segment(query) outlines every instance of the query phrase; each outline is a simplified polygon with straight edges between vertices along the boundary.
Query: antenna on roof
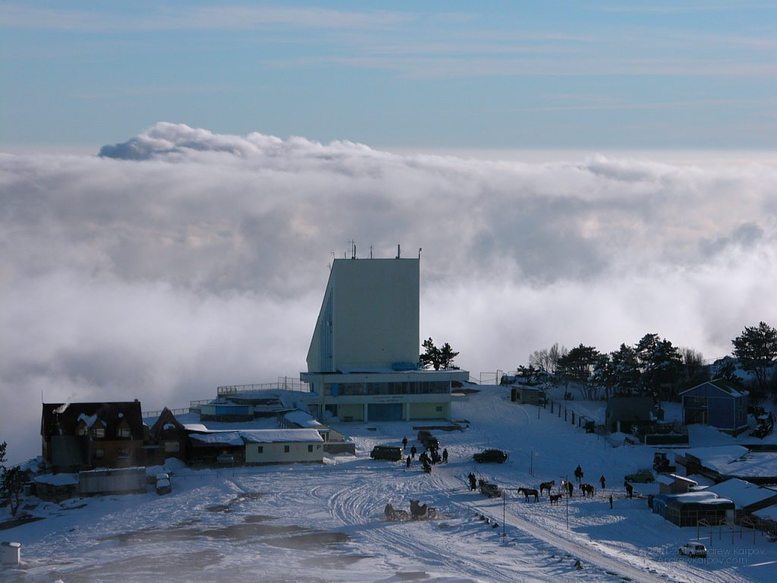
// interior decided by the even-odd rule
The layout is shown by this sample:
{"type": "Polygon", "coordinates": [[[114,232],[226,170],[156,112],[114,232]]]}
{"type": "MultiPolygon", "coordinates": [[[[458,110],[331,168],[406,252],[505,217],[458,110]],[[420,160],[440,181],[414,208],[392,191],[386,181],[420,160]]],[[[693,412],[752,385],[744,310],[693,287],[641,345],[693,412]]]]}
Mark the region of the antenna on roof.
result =
{"type": "Polygon", "coordinates": [[[401,255],[400,243],[399,245],[398,243],[397,248],[397,252],[396,259],[400,259],[401,255]]]}
{"type": "Polygon", "coordinates": [[[352,255],[351,259],[356,259],[356,244],[355,240],[352,240],[352,255]]]}
{"type": "Polygon", "coordinates": [[[422,248],[419,247],[418,254],[418,258],[420,261],[421,256],[422,248]]]}
{"type": "Polygon", "coordinates": [[[373,257],[373,247],[374,246],[370,245],[370,259],[374,258],[373,257]]]}

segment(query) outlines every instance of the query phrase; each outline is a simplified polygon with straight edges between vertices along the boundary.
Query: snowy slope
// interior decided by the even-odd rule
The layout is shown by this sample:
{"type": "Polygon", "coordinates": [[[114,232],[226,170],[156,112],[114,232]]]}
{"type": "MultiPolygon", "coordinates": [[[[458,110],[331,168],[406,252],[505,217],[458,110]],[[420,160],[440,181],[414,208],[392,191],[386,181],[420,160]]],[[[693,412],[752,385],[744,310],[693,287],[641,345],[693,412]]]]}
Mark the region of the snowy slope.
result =
{"type": "Polygon", "coordinates": [[[338,458],[324,465],[290,465],[203,472],[172,467],[174,492],[170,495],[145,494],[71,500],[61,505],[41,503],[31,512],[45,519],[0,532],[0,539],[22,542],[23,567],[2,573],[1,580],[22,581],[405,581],[540,581],[557,580],[616,581],[771,581],[777,566],[777,546],[760,535],[700,532],[711,553],[708,560],[679,558],[676,547],[696,535],[696,528],[679,528],[651,513],[644,498],[626,499],[622,490],[623,474],[650,465],[653,450],[639,446],[611,447],[605,440],[577,429],[543,409],[511,403],[504,388],[484,386],[482,391],[454,404],[454,416],[470,421],[466,431],[434,432],[450,453],[450,462],[424,475],[417,462],[408,470],[404,464],[369,460],[371,445],[414,438],[416,432],[408,422],[340,426],[358,442],[357,457],[338,458]],[[513,491],[520,486],[538,487],[538,483],[570,476],[579,463],[585,472],[584,480],[598,486],[595,498],[576,497],[551,506],[546,496],[533,503],[513,491]],[[426,521],[387,522],[382,513],[387,501],[407,511],[411,498],[435,506],[441,517],[426,521]],[[470,470],[507,488],[506,500],[485,498],[465,487],[470,470]],[[471,455],[484,447],[500,447],[511,454],[506,464],[475,465],[471,455]],[[600,493],[598,479],[604,473],[609,489],[600,493]],[[614,495],[614,509],[609,508],[608,495],[614,495]]]}

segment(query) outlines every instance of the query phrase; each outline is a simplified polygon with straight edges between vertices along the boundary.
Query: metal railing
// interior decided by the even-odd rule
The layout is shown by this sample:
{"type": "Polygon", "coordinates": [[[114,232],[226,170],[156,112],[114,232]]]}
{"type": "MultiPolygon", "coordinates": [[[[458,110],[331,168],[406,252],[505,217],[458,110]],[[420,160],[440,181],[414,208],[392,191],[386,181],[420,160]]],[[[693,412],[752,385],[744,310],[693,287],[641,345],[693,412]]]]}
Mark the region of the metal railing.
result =
{"type": "MultiPolygon", "coordinates": [[[[159,417],[163,410],[154,410],[150,411],[142,411],[142,418],[159,417]]],[[[185,408],[169,409],[173,415],[181,415],[191,413],[190,408],[185,408]]]]}
{"type": "Polygon", "coordinates": [[[254,384],[228,385],[217,387],[217,395],[222,396],[245,392],[271,390],[276,390],[280,389],[285,390],[305,392],[310,392],[309,385],[301,381],[296,377],[285,377],[278,377],[277,382],[254,384]]]}

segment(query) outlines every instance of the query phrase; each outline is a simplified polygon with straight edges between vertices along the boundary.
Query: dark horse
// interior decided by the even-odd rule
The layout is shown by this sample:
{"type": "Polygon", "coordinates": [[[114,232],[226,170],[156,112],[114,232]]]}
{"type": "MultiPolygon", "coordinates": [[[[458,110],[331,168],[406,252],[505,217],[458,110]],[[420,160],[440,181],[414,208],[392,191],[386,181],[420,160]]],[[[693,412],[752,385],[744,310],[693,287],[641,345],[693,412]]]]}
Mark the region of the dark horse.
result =
{"type": "Polygon", "coordinates": [[[553,486],[555,486],[555,480],[547,482],[542,483],[541,482],[539,490],[541,496],[543,492],[543,491],[547,490],[549,495],[553,486]]]}
{"type": "Polygon", "coordinates": [[[530,496],[534,496],[534,501],[537,502],[539,498],[539,494],[536,489],[524,488],[523,487],[518,489],[518,493],[522,493],[525,497],[526,501],[528,502],[530,496]]]}
{"type": "Polygon", "coordinates": [[[549,494],[550,505],[551,504],[558,504],[563,495],[563,494],[558,493],[560,494],[549,494]]]}
{"type": "Polygon", "coordinates": [[[581,484],[580,488],[584,496],[589,496],[593,497],[595,494],[595,489],[593,485],[585,483],[586,484],[581,484]]]}

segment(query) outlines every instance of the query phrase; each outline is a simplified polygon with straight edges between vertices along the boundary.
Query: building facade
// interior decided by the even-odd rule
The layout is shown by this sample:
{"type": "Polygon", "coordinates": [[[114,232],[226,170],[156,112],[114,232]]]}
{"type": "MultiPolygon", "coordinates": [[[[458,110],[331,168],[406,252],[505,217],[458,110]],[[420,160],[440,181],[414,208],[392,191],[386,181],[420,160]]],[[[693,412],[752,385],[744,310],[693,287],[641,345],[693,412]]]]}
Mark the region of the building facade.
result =
{"type": "Polygon", "coordinates": [[[684,424],[706,424],[731,433],[737,433],[747,428],[748,392],[738,389],[728,382],[722,379],[717,379],[700,384],[681,393],[684,419],[684,424]]]}
{"type": "Polygon", "coordinates": [[[346,421],[391,421],[425,419],[450,419],[451,383],[467,381],[470,373],[460,370],[431,371],[419,368],[420,259],[357,259],[334,260],[307,356],[308,371],[301,373],[301,380],[308,383],[312,391],[318,395],[317,414],[322,417],[331,415],[346,421]]]}

